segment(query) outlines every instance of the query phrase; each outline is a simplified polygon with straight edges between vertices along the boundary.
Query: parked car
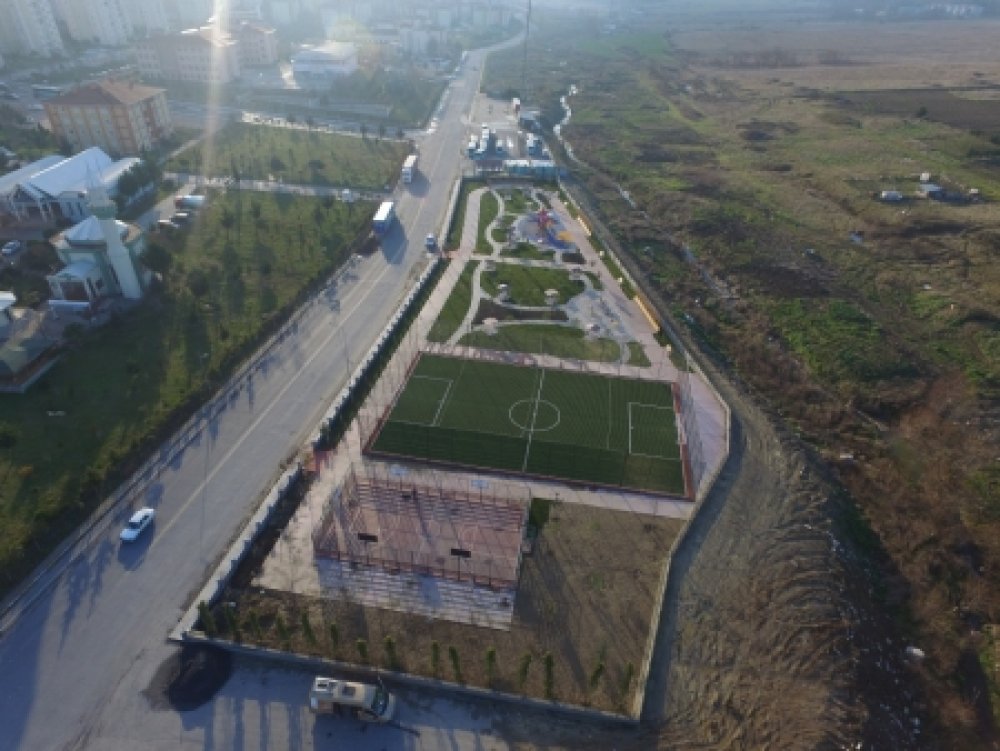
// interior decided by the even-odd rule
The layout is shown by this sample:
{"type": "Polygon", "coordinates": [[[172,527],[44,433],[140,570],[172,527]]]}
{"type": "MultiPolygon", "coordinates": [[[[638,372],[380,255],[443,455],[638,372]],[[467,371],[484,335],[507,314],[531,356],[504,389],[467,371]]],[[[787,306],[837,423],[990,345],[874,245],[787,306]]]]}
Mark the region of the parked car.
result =
{"type": "Polygon", "coordinates": [[[177,212],[171,216],[169,221],[176,225],[183,225],[187,223],[191,220],[192,216],[190,213],[184,212],[177,212]]]}
{"type": "Polygon", "coordinates": [[[0,97],[7,100],[14,101],[21,99],[16,93],[9,91],[5,91],[0,93],[0,97]]]}
{"type": "Polygon", "coordinates": [[[425,241],[425,246],[428,250],[432,250],[436,249],[437,245],[436,238],[434,234],[427,234],[425,241]]]}
{"type": "Polygon", "coordinates": [[[23,244],[19,241],[16,240],[5,243],[0,251],[3,257],[10,258],[17,255],[23,248],[23,244]]]}
{"type": "Polygon", "coordinates": [[[178,225],[171,221],[165,219],[161,219],[156,222],[154,226],[154,230],[165,231],[170,231],[178,229],[178,225]]]}
{"type": "Polygon", "coordinates": [[[144,507],[134,513],[120,534],[120,539],[124,542],[131,542],[136,540],[141,534],[153,521],[155,514],[154,508],[144,507]]]}

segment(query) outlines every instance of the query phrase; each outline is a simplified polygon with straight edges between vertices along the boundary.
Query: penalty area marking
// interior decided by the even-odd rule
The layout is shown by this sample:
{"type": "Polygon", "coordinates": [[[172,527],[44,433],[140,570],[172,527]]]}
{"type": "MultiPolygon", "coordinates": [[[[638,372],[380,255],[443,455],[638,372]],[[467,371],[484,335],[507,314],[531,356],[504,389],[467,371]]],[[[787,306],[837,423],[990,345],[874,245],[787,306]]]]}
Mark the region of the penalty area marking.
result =
{"type": "MultiPolygon", "coordinates": [[[[445,383],[446,385],[443,395],[439,400],[437,409],[432,420],[429,424],[430,427],[436,427],[440,418],[441,413],[446,403],[452,387],[454,383],[454,379],[441,377],[436,377],[421,375],[413,375],[410,380],[414,381],[418,379],[428,381],[436,381],[445,383]]],[[[405,421],[396,421],[400,423],[405,421]]],[[[417,423],[409,423],[412,424],[419,424],[417,423]]]]}
{"type": "Polygon", "coordinates": [[[640,403],[631,401],[627,403],[628,407],[628,421],[629,425],[628,438],[628,454],[648,458],[666,460],[672,460],[675,458],[669,455],[651,454],[633,451],[632,438],[634,428],[632,416],[632,411],[633,407],[664,411],[674,413],[673,408],[668,406],[640,403]]]}

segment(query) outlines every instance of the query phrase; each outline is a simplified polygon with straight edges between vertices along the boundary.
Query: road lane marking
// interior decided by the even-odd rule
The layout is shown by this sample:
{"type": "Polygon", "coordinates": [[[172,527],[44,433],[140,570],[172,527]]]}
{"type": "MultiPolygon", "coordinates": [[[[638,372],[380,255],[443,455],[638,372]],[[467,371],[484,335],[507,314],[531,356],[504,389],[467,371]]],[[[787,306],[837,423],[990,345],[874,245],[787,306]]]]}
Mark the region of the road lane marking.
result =
{"type": "MultiPolygon", "coordinates": [[[[299,368],[297,372],[284,386],[255,420],[243,430],[240,437],[215,464],[213,468],[192,492],[187,500],[181,505],[172,519],[162,528],[162,532],[153,539],[147,550],[152,550],[163,536],[173,528],[187,509],[199,498],[207,486],[242,446],[246,440],[269,415],[282,398],[298,381],[315,359],[326,352],[326,348],[339,332],[339,327],[334,327],[321,345],[299,368]]],[[[372,282],[372,290],[392,267],[388,263],[372,282]]],[[[351,318],[368,298],[367,294],[352,308],[347,318],[351,318]]]]}

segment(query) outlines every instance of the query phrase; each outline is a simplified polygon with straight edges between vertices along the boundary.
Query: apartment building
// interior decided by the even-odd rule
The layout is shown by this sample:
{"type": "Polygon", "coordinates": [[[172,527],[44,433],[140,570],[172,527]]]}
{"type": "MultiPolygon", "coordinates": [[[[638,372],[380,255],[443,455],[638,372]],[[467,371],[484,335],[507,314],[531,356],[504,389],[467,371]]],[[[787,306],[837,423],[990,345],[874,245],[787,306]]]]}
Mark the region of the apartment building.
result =
{"type": "Polygon", "coordinates": [[[44,104],[54,135],[61,141],[66,141],[76,150],[96,146],[111,154],[120,156],[137,155],[156,146],[173,131],[165,90],[124,81],[105,80],[95,83],[84,84],[44,104]]]}
{"type": "Polygon", "coordinates": [[[0,52],[7,54],[24,54],[48,57],[65,54],[65,47],[56,24],[56,19],[49,0],[0,0],[0,52]]]}
{"type": "Polygon", "coordinates": [[[165,32],[171,28],[166,0],[125,0],[126,12],[130,24],[137,35],[142,35],[154,32],[165,32]]]}
{"type": "Polygon", "coordinates": [[[133,31],[127,9],[134,0],[87,0],[83,3],[79,0],[54,0],[53,7],[59,20],[63,21],[68,34],[73,40],[83,43],[95,43],[107,46],[122,46],[128,43],[133,31]]]}
{"type": "Polygon", "coordinates": [[[241,69],[237,40],[213,27],[206,26],[187,30],[174,34],[166,34],[150,37],[134,48],[137,65],[142,75],[151,79],[203,83],[228,83],[239,77],[241,69]]]}
{"type": "Polygon", "coordinates": [[[274,65],[278,60],[278,43],[275,29],[258,23],[243,21],[234,32],[238,43],[238,54],[241,67],[263,66],[274,65]]]}

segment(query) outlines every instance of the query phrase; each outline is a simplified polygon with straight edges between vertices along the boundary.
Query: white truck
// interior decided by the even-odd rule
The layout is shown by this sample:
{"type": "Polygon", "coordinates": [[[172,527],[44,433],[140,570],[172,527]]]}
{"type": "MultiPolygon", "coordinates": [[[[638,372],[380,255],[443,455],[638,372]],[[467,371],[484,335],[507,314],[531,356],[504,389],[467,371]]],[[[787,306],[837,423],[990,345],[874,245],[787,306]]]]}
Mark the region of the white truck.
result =
{"type": "Polygon", "coordinates": [[[317,675],[314,679],[309,698],[309,707],[315,714],[339,714],[345,709],[349,712],[354,712],[358,718],[364,721],[384,723],[389,722],[394,714],[396,701],[394,696],[383,687],[359,682],[341,680],[317,675]]]}
{"type": "Polygon", "coordinates": [[[401,174],[403,182],[408,184],[411,183],[417,171],[417,167],[418,155],[414,153],[409,155],[403,163],[401,174]]]}

